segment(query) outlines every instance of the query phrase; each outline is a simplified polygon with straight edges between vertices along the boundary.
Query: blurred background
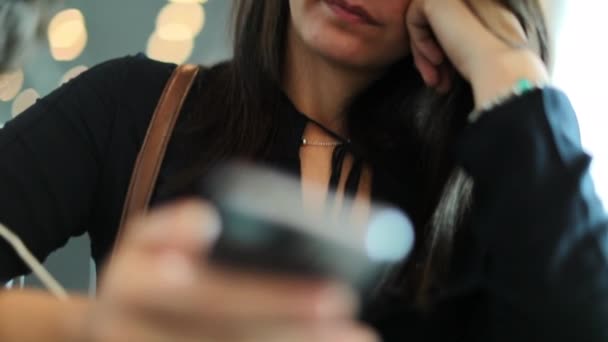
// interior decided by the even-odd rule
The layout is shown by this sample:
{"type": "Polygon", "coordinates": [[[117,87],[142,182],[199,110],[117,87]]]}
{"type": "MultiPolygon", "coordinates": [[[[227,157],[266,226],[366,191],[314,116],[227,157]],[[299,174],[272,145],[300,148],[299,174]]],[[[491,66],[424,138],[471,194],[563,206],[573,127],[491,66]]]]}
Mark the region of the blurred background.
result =
{"type": "MultiPolygon", "coordinates": [[[[142,52],[155,59],[177,63],[190,62],[209,65],[230,57],[229,17],[231,0],[67,0],[48,26],[48,41],[33,50],[22,69],[0,76],[0,126],[35,102],[38,97],[46,95],[61,84],[92,66],[106,60],[142,52]]],[[[584,146],[594,157],[593,176],[601,197],[608,201],[608,152],[604,150],[608,144],[608,134],[604,134],[608,111],[603,100],[608,94],[608,69],[603,62],[608,60],[608,45],[604,36],[608,31],[608,22],[605,17],[608,12],[608,2],[593,0],[570,1],[562,0],[546,0],[550,21],[555,30],[557,58],[554,67],[554,84],[568,93],[578,114],[584,146]]],[[[89,252],[88,238],[84,236],[71,242],[67,247],[51,256],[47,262],[49,269],[68,289],[93,293],[95,289],[94,268],[88,258],[89,252]]],[[[37,286],[36,280],[29,277],[24,280],[27,285],[37,286]]]]}
{"type": "MultiPolygon", "coordinates": [[[[46,95],[63,83],[94,65],[110,59],[144,52],[151,58],[174,63],[191,62],[208,65],[230,57],[231,43],[229,32],[231,0],[65,0],[50,23],[47,34],[48,42],[43,42],[29,53],[23,68],[0,76],[0,125],[18,115],[35,102],[38,97],[46,95]]],[[[82,292],[95,291],[94,266],[89,259],[90,250],[88,236],[83,236],[70,242],[67,246],[50,257],[45,265],[68,289],[82,292]]],[[[39,286],[37,278],[27,277],[23,280],[27,286],[39,286]]]]}

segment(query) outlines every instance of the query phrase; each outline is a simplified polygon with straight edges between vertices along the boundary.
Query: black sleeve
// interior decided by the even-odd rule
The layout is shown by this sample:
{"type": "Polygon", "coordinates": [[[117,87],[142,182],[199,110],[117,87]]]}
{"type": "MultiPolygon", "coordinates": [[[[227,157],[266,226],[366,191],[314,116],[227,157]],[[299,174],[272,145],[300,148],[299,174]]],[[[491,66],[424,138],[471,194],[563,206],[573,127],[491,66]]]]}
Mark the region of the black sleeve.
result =
{"type": "Polygon", "coordinates": [[[479,341],[608,341],[608,220],[603,206],[595,191],[589,171],[591,159],[582,149],[575,114],[565,95],[556,90],[548,88],[530,93],[499,107],[488,113],[466,130],[457,148],[458,159],[475,182],[475,209],[473,215],[473,233],[485,252],[482,280],[486,305],[476,318],[474,325],[485,331],[479,336],[479,341]]]}
{"type": "MultiPolygon", "coordinates": [[[[85,233],[87,219],[93,210],[92,203],[98,186],[102,160],[121,99],[125,92],[123,88],[129,57],[108,62],[93,68],[39,101],[29,109],[0,129],[0,221],[14,231],[39,259],[43,260],[54,250],[64,245],[70,237],[85,233]]],[[[3,240],[0,244],[0,282],[28,271],[3,240]]]]}

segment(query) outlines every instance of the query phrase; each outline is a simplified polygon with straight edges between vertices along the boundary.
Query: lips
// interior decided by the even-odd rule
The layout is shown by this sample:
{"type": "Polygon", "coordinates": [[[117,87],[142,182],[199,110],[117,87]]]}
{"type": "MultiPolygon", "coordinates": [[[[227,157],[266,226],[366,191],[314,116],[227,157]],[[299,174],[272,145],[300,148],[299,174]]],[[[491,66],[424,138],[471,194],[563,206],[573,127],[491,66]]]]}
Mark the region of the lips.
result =
{"type": "Polygon", "coordinates": [[[363,7],[356,5],[352,5],[346,0],[324,0],[335,13],[336,11],[338,15],[345,17],[351,21],[356,21],[370,25],[379,26],[380,24],[377,20],[366,11],[363,7]]]}

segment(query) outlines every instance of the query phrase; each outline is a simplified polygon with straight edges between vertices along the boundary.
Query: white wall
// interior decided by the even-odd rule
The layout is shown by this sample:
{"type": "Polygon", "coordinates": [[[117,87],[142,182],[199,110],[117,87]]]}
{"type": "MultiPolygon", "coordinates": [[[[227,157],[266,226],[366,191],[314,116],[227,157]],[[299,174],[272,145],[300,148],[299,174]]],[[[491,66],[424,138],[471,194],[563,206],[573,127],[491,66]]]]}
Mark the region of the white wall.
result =
{"type": "Polygon", "coordinates": [[[562,25],[558,32],[557,57],[554,77],[554,81],[557,86],[567,92],[577,112],[581,128],[583,143],[588,152],[594,156],[594,161],[592,167],[592,172],[598,191],[606,204],[608,200],[608,65],[608,2],[604,0],[579,0],[564,2],[562,25]]]}

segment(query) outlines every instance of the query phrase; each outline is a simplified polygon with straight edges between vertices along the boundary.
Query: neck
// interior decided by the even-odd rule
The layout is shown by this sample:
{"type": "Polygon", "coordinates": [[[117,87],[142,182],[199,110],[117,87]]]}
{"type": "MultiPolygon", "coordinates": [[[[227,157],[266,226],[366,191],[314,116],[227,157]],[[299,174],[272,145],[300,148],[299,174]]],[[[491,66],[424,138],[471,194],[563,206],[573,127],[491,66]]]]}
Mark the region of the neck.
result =
{"type": "Polygon", "coordinates": [[[310,50],[293,31],[290,26],[288,37],[283,76],[283,88],[297,109],[311,118],[344,137],[348,136],[344,111],[351,100],[354,96],[372,82],[375,74],[342,66],[323,57],[310,50]]]}

